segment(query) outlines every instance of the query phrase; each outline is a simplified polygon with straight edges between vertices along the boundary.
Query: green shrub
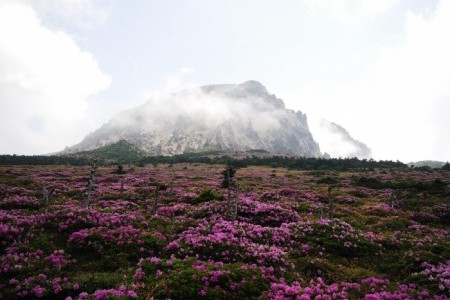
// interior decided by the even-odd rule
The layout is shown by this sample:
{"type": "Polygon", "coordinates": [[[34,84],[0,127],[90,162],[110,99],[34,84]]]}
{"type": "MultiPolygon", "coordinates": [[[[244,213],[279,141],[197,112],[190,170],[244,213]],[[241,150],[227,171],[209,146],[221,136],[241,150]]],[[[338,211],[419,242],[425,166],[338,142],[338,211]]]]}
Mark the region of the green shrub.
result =
{"type": "Polygon", "coordinates": [[[260,298],[262,292],[269,288],[269,281],[263,277],[259,268],[249,266],[241,263],[233,264],[223,264],[219,263],[198,261],[193,258],[182,260],[177,259],[169,260],[161,260],[158,262],[152,262],[148,259],[140,264],[145,275],[143,279],[146,289],[157,299],[196,299],[201,297],[203,299],[256,299],[260,298]]]}
{"type": "Polygon", "coordinates": [[[223,200],[224,198],[224,196],[216,193],[210,189],[206,189],[208,190],[204,190],[200,195],[193,199],[189,199],[185,201],[188,203],[193,204],[198,204],[209,201],[214,200],[223,200]]]}

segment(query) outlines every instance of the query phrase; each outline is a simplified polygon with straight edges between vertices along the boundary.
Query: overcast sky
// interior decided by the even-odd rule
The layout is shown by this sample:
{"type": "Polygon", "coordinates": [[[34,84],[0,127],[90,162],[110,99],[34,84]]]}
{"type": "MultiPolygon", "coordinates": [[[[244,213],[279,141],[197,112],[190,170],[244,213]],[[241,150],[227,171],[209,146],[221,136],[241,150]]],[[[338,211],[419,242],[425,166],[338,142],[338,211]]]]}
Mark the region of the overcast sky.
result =
{"type": "Polygon", "coordinates": [[[311,120],[321,117],[339,124],[371,148],[375,159],[401,160],[405,162],[427,159],[450,161],[450,0],[269,0],[217,0],[163,1],[129,0],[125,1],[79,0],[0,0],[0,153],[37,154],[54,152],[79,142],[85,135],[99,127],[122,109],[133,107],[146,101],[150,95],[200,85],[219,83],[240,83],[251,79],[260,81],[272,93],[283,99],[288,108],[305,112],[311,120]]]}

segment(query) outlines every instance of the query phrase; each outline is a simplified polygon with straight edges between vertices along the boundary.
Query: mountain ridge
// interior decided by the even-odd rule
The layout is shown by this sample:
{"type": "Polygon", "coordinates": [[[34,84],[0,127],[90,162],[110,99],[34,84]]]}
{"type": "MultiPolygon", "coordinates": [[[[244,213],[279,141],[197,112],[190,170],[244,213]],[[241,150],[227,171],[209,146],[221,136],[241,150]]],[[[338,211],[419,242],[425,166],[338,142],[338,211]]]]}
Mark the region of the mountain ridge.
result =
{"type": "Polygon", "coordinates": [[[320,125],[309,123],[305,113],[286,108],[283,100],[268,92],[265,86],[253,79],[239,84],[211,84],[150,98],[147,102],[137,107],[121,111],[99,128],[88,135],[79,143],[63,150],[60,154],[70,154],[95,150],[124,140],[145,155],[176,155],[201,151],[205,149],[224,152],[243,152],[256,149],[260,149],[281,155],[311,157],[355,157],[366,159],[371,157],[371,150],[363,143],[351,137],[347,130],[335,123],[321,119],[320,125]]]}
{"type": "Polygon", "coordinates": [[[239,84],[209,85],[190,90],[183,91],[166,96],[161,99],[152,99],[139,107],[121,112],[101,127],[87,136],[82,142],[64,150],[65,154],[95,149],[121,140],[125,140],[151,155],[173,155],[196,151],[204,148],[208,148],[225,151],[244,151],[254,149],[263,149],[271,152],[310,157],[321,157],[319,145],[315,142],[309,130],[306,115],[301,112],[286,109],[282,100],[271,94],[267,90],[262,84],[256,81],[249,81],[239,84]]]}

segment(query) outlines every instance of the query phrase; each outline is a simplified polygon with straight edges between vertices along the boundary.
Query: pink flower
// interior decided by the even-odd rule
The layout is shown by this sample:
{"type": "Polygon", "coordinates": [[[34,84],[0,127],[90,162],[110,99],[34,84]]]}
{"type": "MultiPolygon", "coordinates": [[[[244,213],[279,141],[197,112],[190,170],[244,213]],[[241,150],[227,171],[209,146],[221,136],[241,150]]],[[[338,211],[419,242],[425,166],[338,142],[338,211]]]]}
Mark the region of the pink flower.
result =
{"type": "Polygon", "coordinates": [[[40,298],[43,297],[46,291],[47,290],[39,285],[38,285],[33,289],[33,293],[34,293],[36,297],[40,298]]]}
{"type": "Polygon", "coordinates": [[[131,290],[130,289],[127,293],[127,296],[133,298],[137,298],[137,293],[135,291],[131,290]]]}

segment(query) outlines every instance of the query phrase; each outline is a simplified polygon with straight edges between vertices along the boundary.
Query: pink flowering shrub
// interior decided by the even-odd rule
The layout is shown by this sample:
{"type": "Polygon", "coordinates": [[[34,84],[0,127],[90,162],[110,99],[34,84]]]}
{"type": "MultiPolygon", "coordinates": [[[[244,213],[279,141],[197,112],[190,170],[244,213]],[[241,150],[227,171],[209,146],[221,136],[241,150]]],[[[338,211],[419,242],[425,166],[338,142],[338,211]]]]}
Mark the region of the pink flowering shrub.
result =
{"type": "Polygon", "coordinates": [[[191,206],[190,204],[180,203],[170,206],[167,206],[159,207],[157,211],[158,214],[163,215],[168,217],[172,217],[182,215],[185,213],[187,208],[191,206]]]}
{"type": "Polygon", "coordinates": [[[232,262],[242,260],[246,262],[255,262],[262,265],[273,264],[284,264],[287,247],[294,245],[290,239],[290,230],[286,227],[274,228],[255,225],[248,223],[235,221],[233,222],[224,220],[220,218],[213,219],[209,221],[205,221],[196,227],[192,227],[180,234],[178,239],[169,243],[166,250],[171,252],[180,257],[187,255],[197,255],[202,259],[206,260],[211,259],[232,262]]]}
{"type": "Polygon", "coordinates": [[[97,300],[120,299],[133,299],[138,297],[136,296],[138,296],[136,291],[137,287],[128,288],[124,285],[121,285],[120,287],[116,289],[112,288],[108,289],[99,289],[90,294],[86,292],[83,292],[78,295],[78,299],[91,299],[97,300]]]}
{"type": "MultiPolygon", "coordinates": [[[[245,196],[241,196],[238,200],[237,215],[237,220],[239,221],[266,226],[277,227],[284,223],[296,222],[302,219],[300,217],[296,212],[291,209],[286,209],[276,204],[262,203],[245,196]]],[[[228,210],[227,201],[210,201],[199,206],[195,211],[191,212],[188,216],[199,218],[211,217],[216,214],[222,214],[228,210]]]]}
{"type": "Polygon", "coordinates": [[[64,294],[70,292],[72,288],[71,282],[65,274],[67,268],[72,262],[71,257],[62,249],[56,250],[49,254],[45,254],[42,250],[39,249],[33,252],[23,252],[17,247],[10,247],[4,256],[0,257],[0,278],[10,278],[4,290],[6,294],[13,298],[20,297],[40,298],[49,295],[64,294]]]}
{"type": "Polygon", "coordinates": [[[57,225],[57,231],[71,233],[82,229],[91,228],[97,226],[110,227],[131,226],[135,225],[140,226],[145,226],[147,223],[142,214],[131,211],[122,212],[122,207],[119,206],[119,210],[113,210],[118,206],[107,206],[103,209],[93,209],[85,210],[78,206],[68,205],[56,207],[57,209],[42,216],[42,225],[51,229],[57,225]]]}
{"type": "Polygon", "coordinates": [[[293,223],[288,226],[299,241],[310,245],[318,250],[323,249],[326,253],[345,257],[354,257],[373,254],[378,250],[378,246],[371,242],[365,234],[356,230],[349,224],[343,221],[336,219],[323,219],[312,222],[303,222],[293,223]]]}
{"type": "Polygon", "coordinates": [[[38,209],[40,205],[39,201],[38,199],[34,197],[22,196],[11,196],[0,201],[0,209],[10,210],[11,209],[38,209]]]}
{"type": "Polygon", "coordinates": [[[269,279],[265,278],[263,271],[255,265],[250,265],[239,263],[228,263],[209,261],[204,261],[189,257],[184,258],[183,260],[174,258],[166,259],[161,259],[153,257],[140,261],[134,277],[140,282],[147,283],[146,287],[156,281],[160,282],[156,289],[150,290],[144,287],[144,291],[148,290],[148,295],[160,299],[172,298],[173,299],[196,299],[200,298],[213,299],[246,299],[258,297],[261,293],[261,291],[269,288],[269,279]]]}
{"type": "Polygon", "coordinates": [[[438,294],[446,295],[450,297],[450,259],[445,263],[439,263],[435,265],[425,262],[421,266],[425,269],[420,272],[412,274],[411,281],[417,283],[417,284],[426,286],[435,293],[438,294]]]}
{"type": "Polygon", "coordinates": [[[375,206],[373,206],[365,210],[369,213],[378,216],[386,217],[388,216],[397,215],[399,211],[396,209],[385,203],[382,203],[375,206]]]}
{"type": "Polygon", "coordinates": [[[301,300],[318,299],[356,299],[375,300],[384,299],[388,300],[395,299],[445,299],[447,298],[438,296],[431,298],[428,290],[420,290],[413,284],[407,285],[403,284],[393,288],[388,280],[380,279],[374,277],[370,277],[357,282],[344,282],[328,284],[324,282],[320,277],[315,280],[312,280],[308,283],[293,282],[292,284],[287,284],[283,282],[277,283],[272,283],[268,298],[276,300],[286,300],[297,299],[301,300]]]}
{"type": "MultiPolygon", "coordinates": [[[[115,167],[97,166],[96,181],[89,209],[80,208],[91,166],[0,166],[0,299],[209,299],[449,299],[449,256],[448,201],[450,177],[448,171],[425,171],[397,168],[338,171],[324,170],[311,171],[253,166],[239,168],[235,174],[241,188],[237,195],[237,216],[231,215],[226,189],[220,187],[223,166],[198,164],[157,164],[145,166],[127,166],[124,174],[113,173],[115,167]],[[328,212],[327,176],[340,184],[332,193],[335,219],[326,219],[328,212]],[[40,188],[36,182],[55,190],[51,202],[44,206],[39,205],[40,188]],[[157,200],[155,211],[152,200],[157,200]]],[[[235,209],[233,197],[231,209],[235,209]]]]}
{"type": "Polygon", "coordinates": [[[251,199],[247,197],[240,197],[238,204],[238,219],[242,221],[265,226],[271,226],[275,227],[279,226],[284,223],[288,223],[300,221],[300,216],[296,212],[291,209],[286,209],[279,206],[280,205],[263,203],[251,199]]]}
{"type": "Polygon", "coordinates": [[[116,213],[126,213],[130,211],[130,210],[134,210],[139,208],[139,205],[133,202],[125,200],[101,200],[96,203],[96,206],[100,209],[104,211],[110,211],[116,213]]]}
{"type": "Polygon", "coordinates": [[[135,228],[130,225],[114,228],[110,228],[102,226],[79,230],[71,234],[68,240],[68,244],[71,248],[80,250],[90,254],[93,251],[98,254],[106,253],[113,254],[119,252],[125,253],[130,257],[138,257],[147,253],[155,251],[157,246],[155,240],[152,235],[144,233],[141,229],[135,228]]]}
{"type": "Polygon", "coordinates": [[[12,244],[12,243],[15,239],[16,238],[20,236],[24,229],[19,227],[15,227],[12,225],[5,223],[1,222],[0,225],[0,249],[12,244]]]}

